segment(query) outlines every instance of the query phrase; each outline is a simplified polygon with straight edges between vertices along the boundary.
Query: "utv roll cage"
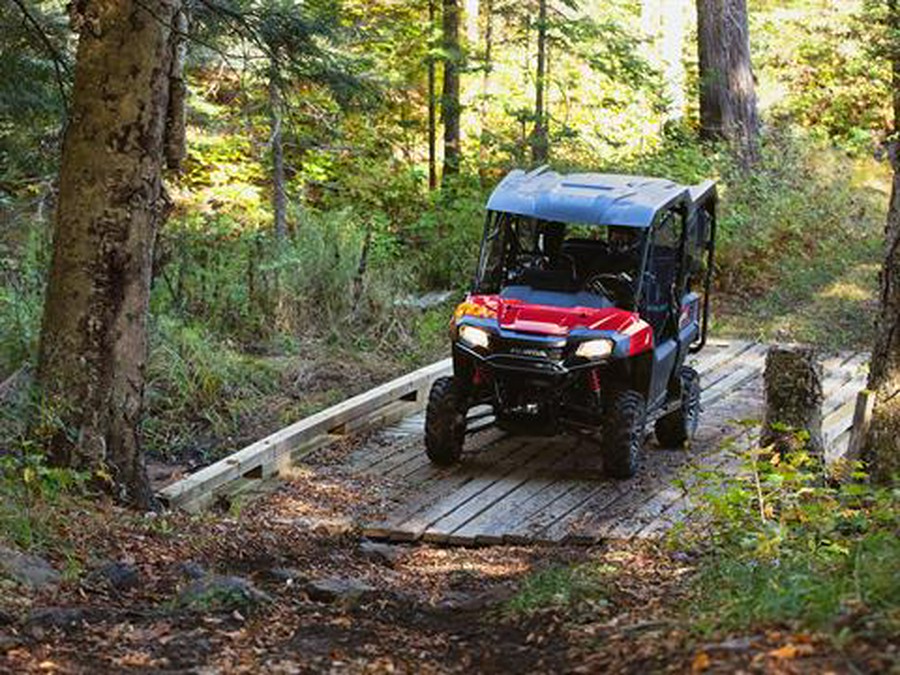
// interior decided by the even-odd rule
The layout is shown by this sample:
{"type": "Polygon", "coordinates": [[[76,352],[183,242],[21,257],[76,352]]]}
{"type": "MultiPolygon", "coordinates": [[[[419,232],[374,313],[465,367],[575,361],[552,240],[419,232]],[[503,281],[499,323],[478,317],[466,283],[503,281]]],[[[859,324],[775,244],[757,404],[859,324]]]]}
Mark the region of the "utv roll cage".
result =
{"type": "Polygon", "coordinates": [[[472,293],[498,292],[519,242],[522,227],[533,227],[535,238],[544,236],[562,226],[611,227],[632,229],[641,242],[633,304],[639,307],[644,301],[653,236],[663,219],[679,215],[683,225],[674,262],[673,279],[676,283],[675,294],[679,298],[693,281],[699,281],[702,288],[702,314],[699,338],[690,348],[691,354],[699,351],[706,343],[709,324],[711,286],[716,236],[716,186],[712,180],[686,187],[665,179],[592,173],[561,175],[542,167],[532,172],[513,171],[498,185],[489,200],[478,266],[472,285],[472,293]],[[702,273],[702,281],[695,278],[702,273]]]}

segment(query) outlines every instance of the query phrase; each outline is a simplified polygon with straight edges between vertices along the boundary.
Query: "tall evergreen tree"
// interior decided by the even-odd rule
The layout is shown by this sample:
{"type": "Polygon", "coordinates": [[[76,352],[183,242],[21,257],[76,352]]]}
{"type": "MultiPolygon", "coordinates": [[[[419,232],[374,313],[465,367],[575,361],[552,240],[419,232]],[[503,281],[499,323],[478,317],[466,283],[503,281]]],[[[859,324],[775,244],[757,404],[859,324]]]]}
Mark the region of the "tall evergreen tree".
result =
{"type": "Polygon", "coordinates": [[[700,71],[700,105],[701,137],[713,140],[726,140],[735,143],[747,167],[757,159],[759,126],[754,79],[751,62],[747,0],[697,0],[699,65],[700,71]]]}
{"type": "Polygon", "coordinates": [[[428,158],[428,177],[429,189],[433,190],[437,187],[436,148],[437,125],[436,114],[436,67],[433,51],[433,35],[435,30],[436,10],[436,0],[428,0],[428,29],[427,33],[429,44],[427,60],[427,110],[428,158]]]}
{"type": "Polygon", "coordinates": [[[532,163],[537,164],[542,164],[546,162],[548,155],[548,137],[545,116],[545,98],[546,78],[547,48],[547,0],[538,0],[537,41],[537,63],[535,81],[534,126],[531,137],[532,163]]]}
{"type": "Polygon", "coordinates": [[[443,14],[442,18],[443,34],[444,70],[442,104],[442,115],[444,127],[444,158],[442,182],[460,172],[460,116],[461,112],[460,97],[460,70],[462,58],[459,36],[459,0],[443,0],[443,14]]]}

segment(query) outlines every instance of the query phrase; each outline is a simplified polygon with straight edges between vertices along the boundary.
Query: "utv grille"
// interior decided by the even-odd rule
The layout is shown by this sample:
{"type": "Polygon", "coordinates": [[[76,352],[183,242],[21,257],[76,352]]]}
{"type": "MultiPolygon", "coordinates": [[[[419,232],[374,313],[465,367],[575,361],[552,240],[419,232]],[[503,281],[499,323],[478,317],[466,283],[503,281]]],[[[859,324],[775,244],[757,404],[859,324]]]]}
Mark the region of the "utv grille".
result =
{"type": "Polygon", "coordinates": [[[563,360],[563,347],[549,346],[545,343],[534,341],[506,339],[500,339],[494,350],[495,354],[507,355],[511,357],[519,357],[528,359],[543,360],[557,362],[563,360]]]}

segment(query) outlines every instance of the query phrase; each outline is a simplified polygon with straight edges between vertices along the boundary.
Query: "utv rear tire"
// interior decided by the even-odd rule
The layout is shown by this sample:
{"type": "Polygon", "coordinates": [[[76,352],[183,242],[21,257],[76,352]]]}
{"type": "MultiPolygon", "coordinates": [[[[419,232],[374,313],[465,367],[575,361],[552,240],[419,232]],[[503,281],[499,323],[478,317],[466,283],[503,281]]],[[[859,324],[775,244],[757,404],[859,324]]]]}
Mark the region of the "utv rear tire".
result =
{"type": "Polygon", "coordinates": [[[425,439],[426,453],[431,462],[438,465],[449,466],[459,461],[465,437],[466,413],[462,397],[452,377],[442,377],[435,381],[430,391],[425,420],[425,439]]]}
{"type": "Polygon", "coordinates": [[[603,433],[603,457],[605,472],[611,477],[618,479],[628,479],[636,473],[643,443],[646,417],[646,405],[643,396],[636,391],[626,390],[614,394],[608,408],[603,433]]]}
{"type": "Polygon", "coordinates": [[[681,448],[694,437],[699,422],[701,389],[699,375],[695,369],[687,366],[680,369],[680,408],[658,419],[655,424],[655,433],[660,446],[667,448],[681,448]]]}

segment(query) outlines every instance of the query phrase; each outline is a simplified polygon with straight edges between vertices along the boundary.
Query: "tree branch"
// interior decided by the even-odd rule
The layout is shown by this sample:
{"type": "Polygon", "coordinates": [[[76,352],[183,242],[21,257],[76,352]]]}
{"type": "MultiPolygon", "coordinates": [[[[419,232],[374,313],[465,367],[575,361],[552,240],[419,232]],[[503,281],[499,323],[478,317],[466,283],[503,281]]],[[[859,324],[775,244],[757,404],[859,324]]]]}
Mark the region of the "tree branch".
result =
{"type": "Polygon", "coordinates": [[[30,25],[46,49],[54,66],[55,74],[61,102],[64,108],[68,108],[68,97],[66,91],[66,80],[63,76],[64,73],[70,81],[71,79],[71,73],[63,57],[47,35],[39,21],[33,16],[22,0],[13,0],[13,2],[20,10],[24,18],[26,23],[30,25]]]}

